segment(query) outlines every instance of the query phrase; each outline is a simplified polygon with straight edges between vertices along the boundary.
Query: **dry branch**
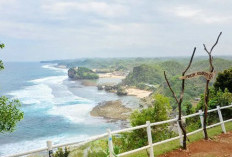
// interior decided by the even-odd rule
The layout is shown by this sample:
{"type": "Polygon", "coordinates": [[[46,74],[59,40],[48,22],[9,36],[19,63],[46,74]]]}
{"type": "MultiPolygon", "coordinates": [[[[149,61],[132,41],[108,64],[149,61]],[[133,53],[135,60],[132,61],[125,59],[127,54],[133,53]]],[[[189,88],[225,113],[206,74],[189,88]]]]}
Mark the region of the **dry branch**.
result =
{"type": "MultiPolygon", "coordinates": [[[[203,128],[204,132],[205,140],[208,140],[208,135],[206,127],[207,119],[208,104],[209,100],[209,84],[210,80],[206,80],[205,93],[204,99],[205,103],[204,108],[204,119],[203,128]]],[[[204,50],[208,53],[209,57],[210,70],[209,70],[211,73],[214,72],[213,60],[212,53],[213,50],[218,43],[219,40],[222,33],[221,31],[220,34],[219,34],[215,43],[211,48],[209,52],[205,44],[203,44],[204,50]]]]}
{"type": "MultiPolygon", "coordinates": [[[[182,87],[180,96],[179,101],[169,82],[165,71],[164,72],[164,76],[169,88],[171,91],[173,95],[173,96],[178,104],[178,112],[179,110],[178,117],[178,122],[184,136],[183,141],[183,148],[186,149],[187,147],[186,148],[186,143],[187,137],[185,128],[182,123],[181,118],[181,111],[182,105],[181,107],[182,103],[184,94],[185,84],[185,79],[182,80],[182,87]]],[[[192,54],[191,58],[188,65],[184,71],[182,72],[182,76],[186,75],[185,74],[189,69],[191,65],[195,54],[196,48],[197,47],[195,47],[192,54]]]]}

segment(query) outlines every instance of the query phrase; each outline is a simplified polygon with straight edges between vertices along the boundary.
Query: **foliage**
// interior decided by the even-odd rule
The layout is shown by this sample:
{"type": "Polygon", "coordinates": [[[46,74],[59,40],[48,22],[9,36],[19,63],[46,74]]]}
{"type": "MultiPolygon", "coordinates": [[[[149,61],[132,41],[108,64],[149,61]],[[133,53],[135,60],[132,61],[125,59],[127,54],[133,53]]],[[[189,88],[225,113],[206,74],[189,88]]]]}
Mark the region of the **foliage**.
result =
{"type": "MultiPolygon", "coordinates": [[[[19,107],[21,106],[20,101],[16,99],[10,100],[6,97],[5,96],[1,96],[0,99],[0,133],[11,132],[13,132],[15,129],[17,122],[19,122],[22,118],[23,120],[23,115],[24,115],[22,111],[20,111],[19,107]]],[[[4,69],[3,63],[4,62],[0,61],[0,70],[4,69]]],[[[0,48],[4,48],[5,46],[4,44],[0,44],[0,48]]]]}
{"type": "MultiPolygon", "coordinates": [[[[4,68],[2,60],[0,60],[0,70],[4,69],[4,68]]],[[[0,44],[0,49],[2,49],[6,46],[4,44],[0,44]]]]}
{"type": "MultiPolygon", "coordinates": [[[[215,109],[218,105],[222,107],[222,106],[226,106],[232,103],[232,93],[231,93],[226,89],[225,88],[224,92],[221,90],[215,90],[215,88],[211,88],[209,91],[209,102],[208,109],[215,109]]],[[[216,121],[218,121],[218,117],[217,112],[212,112],[214,113],[210,113],[210,117],[208,121],[210,124],[216,121]]],[[[225,109],[227,110],[223,110],[223,118],[227,119],[230,118],[231,118],[232,112],[232,110],[230,109],[225,109]]],[[[204,103],[204,96],[202,93],[200,102],[199,102],[197,107],[197,111],[201,109],[203,109],[204,103]]]]}
{"type": "Polygon", "coordinates": [[[69,157],[67,156],[71,153],[70,152],[66,146],[64,150],[64,152],[62,148],[57,148],[59,149],[55,152],[54,157],[69,157]]]}
{"type": "MultiPolygon", "coordinates": [[[[130,118],[130,122],[132,126],[142,125],[146,124],[146,121],[150,121],[151,123],[166,120],[169,118],[170,110],[171,109],[170,105],[169,98],[166,97],[160,94],[157,94],[153,96],[154,102],[152,107],[146,109],[142,109],[141,111],[136,110],[132,113],[130,118]]],[[[147,135],[146,128],[142,128],[144,129],[135,130],[131,132],[127,133],[123,133],[120,138],[116,138],[115,140],[120,149],[120,151],[126,151],[138,148],[147,145],[147,135]]],[[[169,131],[167,125],[168,124],[165,124],[161,125],[155,126],[151,128],[152,133],[153,141],[159,141],[167,138],[172,136],[173,132],[169,131]]]]}
{"type": "Polygon", "coordinates": [[[161,76],[162,71],[161,71],[159,66],[153,65],[148,65],[144,64],[133,68],[133,72],[129,73],[129,75],[123,80],[123,84],[132,85],[137,85],[141,83],[154,84],[159,84],[162,80],[162,74],[161,76]]]}
{"type": "Polygon", "coordinates": [[[23,119],[23,112],[20,111],[19,108],[21,105],[19,101],[20,100],[15,99],[13,100],[9,100],[7,97],[3,96],[1,97],[0,98],[0,132],[2,133],[6,132],[10,132],[14,131],[15,128],[18,121],[21,121],[19,120],[23,119]]]}
{"type": "MultiPolygon", "coordinates": [[[[156,146],[154,146],[154,155],[157,156],[164,154],[177,149],[180,148],[180,142],[178,138],[177,140],[176,140],[169,142],[156,146]]],[[[211,139],[213,139],[216,135],[220,135],[222,132],[221,126],[218,126],[208,129],[208,134],[211,139]]],[[[203,137],[203,136],[202,132],[198,132],[198,133],[188,136],[189,140],[189,143],[191,143],[202,139],[203,137]]],[[[126,157],[147,157],[147,154],[145,150],[137,152],[136,153],[125,156],[126,157]]],[[[231,131],[232,129],[231,121],[224,124],[226,125],[225,126],[227,131],[231,131]]],[[[204,152],[204,154],[203,157],[205,154],[204,152]]]]}
{"type": "Polygon", "coordinates": [[[178,74],[181,74],[184,68],[184,66],[178,62],[176,61],[172,61],[172,60],[170,61],[166,61],[161,63],[160,66],[162,67],[163,71],[167,71],[168,74],[172,76],[174,76],[178,74]]]}
{"type": "Polygon", "coordinates": [[[96,73],[89,69],[85,67],[79,67],[77,68],[71,68],[68,70],[68,74],[70,78],[77,79],[98,79],[99,77],[96,73]]]}
{"type": "Polygon", "coordinates": [[[215,89],[217,90],[221,89],[223,91],[227,88],[231,93],[232,91],[232,68],[228,69],[223,71],[224,72],[218,73],[218,75],[214,84],[215,89]]]}
{"type": "Polygon", "coordinates": [[[0,47],[1,49],[5,47],[5,45],[4,44],[0,44],[0,47]]]}

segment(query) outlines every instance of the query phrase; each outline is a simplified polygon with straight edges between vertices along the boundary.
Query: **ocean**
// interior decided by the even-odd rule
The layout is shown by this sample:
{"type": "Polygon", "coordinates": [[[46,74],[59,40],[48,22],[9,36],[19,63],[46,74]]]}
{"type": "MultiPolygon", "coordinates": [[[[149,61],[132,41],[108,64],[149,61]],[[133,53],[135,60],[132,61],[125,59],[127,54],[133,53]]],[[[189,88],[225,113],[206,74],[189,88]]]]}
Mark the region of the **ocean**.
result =
{"type": "MultiPolygon", "coordinates": [[[[132,96],[126,96],[120,97],[113,93],[108,93],[104,91],[98,91],[96,86],[85,86],[79,81],[70,80],[67,76],[67,69],[57,68],[53,65],[30,62],[24,63],[21,62],[17,63],[10,62],[12,63],[5,63],[5,69],[0,72],[0,95],[6,95],[11,98],[16,98],[20,100],[22,104],[21,110],[24,112],[24,119],[18,123],[15,131],[11,133],[0,134],[0,155],[8,155],[42,147],[46,147],[46,140],[52,140],[53,144],[57,144],[84,140],[91,136],[103,133],[105,133],[107,128],[114,130],[119,129],[123,126],[118,122],[110,122],[102,118],[91,117],[89,113],[95,105],[103,101],[116,100],[121,99],[126,106],[133,108],[138,105],[139,100],[132,96]]],[[[96,81],[98,82],[120,82],[120,79],[115,79],[103,78],[96,81]]]]}

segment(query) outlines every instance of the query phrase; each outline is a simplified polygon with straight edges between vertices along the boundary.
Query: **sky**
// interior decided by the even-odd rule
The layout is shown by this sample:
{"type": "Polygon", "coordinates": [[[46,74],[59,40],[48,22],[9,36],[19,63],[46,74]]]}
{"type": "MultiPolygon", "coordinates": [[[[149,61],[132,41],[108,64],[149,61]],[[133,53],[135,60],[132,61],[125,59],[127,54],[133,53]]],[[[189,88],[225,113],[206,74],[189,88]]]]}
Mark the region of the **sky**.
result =
{"type": "Polygon", "coordinates": [[[60,59],[65,59],[101,57],[155,57],[178,56],[190,56],[194,47],[197,47],[196,55],[206,55],[201,44],[205,43],[210,48],[215,41],[220,31],[224,32],[223,33],[218,45],[212,55],[232,55],[232,1],[230,0],[136,0],[0,0],[0,42],[5,43],[6,47],[0,51],[0,58],[4,61],[34,61],[60,59]]]}

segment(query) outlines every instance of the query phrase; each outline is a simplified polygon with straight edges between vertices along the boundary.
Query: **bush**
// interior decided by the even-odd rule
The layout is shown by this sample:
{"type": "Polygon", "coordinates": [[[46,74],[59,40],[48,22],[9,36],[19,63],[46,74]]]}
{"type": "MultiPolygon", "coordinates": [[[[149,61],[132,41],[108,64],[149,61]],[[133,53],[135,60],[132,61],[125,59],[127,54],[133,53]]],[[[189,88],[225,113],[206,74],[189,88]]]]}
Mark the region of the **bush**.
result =
{"type": "Polygon", "coordinates": [[[64,150],[64,152],[62,148],[57,148],[59,149],[55,152],[54,157],[68,157],[68,156],[70,152],[66,146],[64,150]]]}
{"type": "MultiPolygon", "coordinates": [[[[170,103],[168,98],[160,94],[157,94],[153,96],[153,98],[154,102],[152,107],[139,111],[139,110],[134,111],[131,115],[130,120],[131,125],[134,126],[142,125],[146,124],[146,121],[150,121],[151,123],[165,120],[169,119],[169,115],[171,110],[170,103]]],[[[122,151],[122,152],[138,148],[144,146],[148,144],[147,139],[147,133],[146,128],[142,128],[144,129],[135,130],[131,132],[121,134],[121,137],[115,138],[114,141],[119,147],[120,151],[122,151]]],[[[153,141],[154,142],[166,139],[173,136],[173,132],[169,131],[168,126],[168,124],[162,124],[164,125],[159,125],[151,128],[152,133],[153,141]]]]}
{"type": "Polygon", "coordinates": [[[221,89],[223,92],[226,88],[227,90],[228,88],[229,92],[232,92],[232,68],[228,69],[223,71],[225,72],[218,73],[218,75],[214,84],[214,86],[217,91],[221,89]]]}

